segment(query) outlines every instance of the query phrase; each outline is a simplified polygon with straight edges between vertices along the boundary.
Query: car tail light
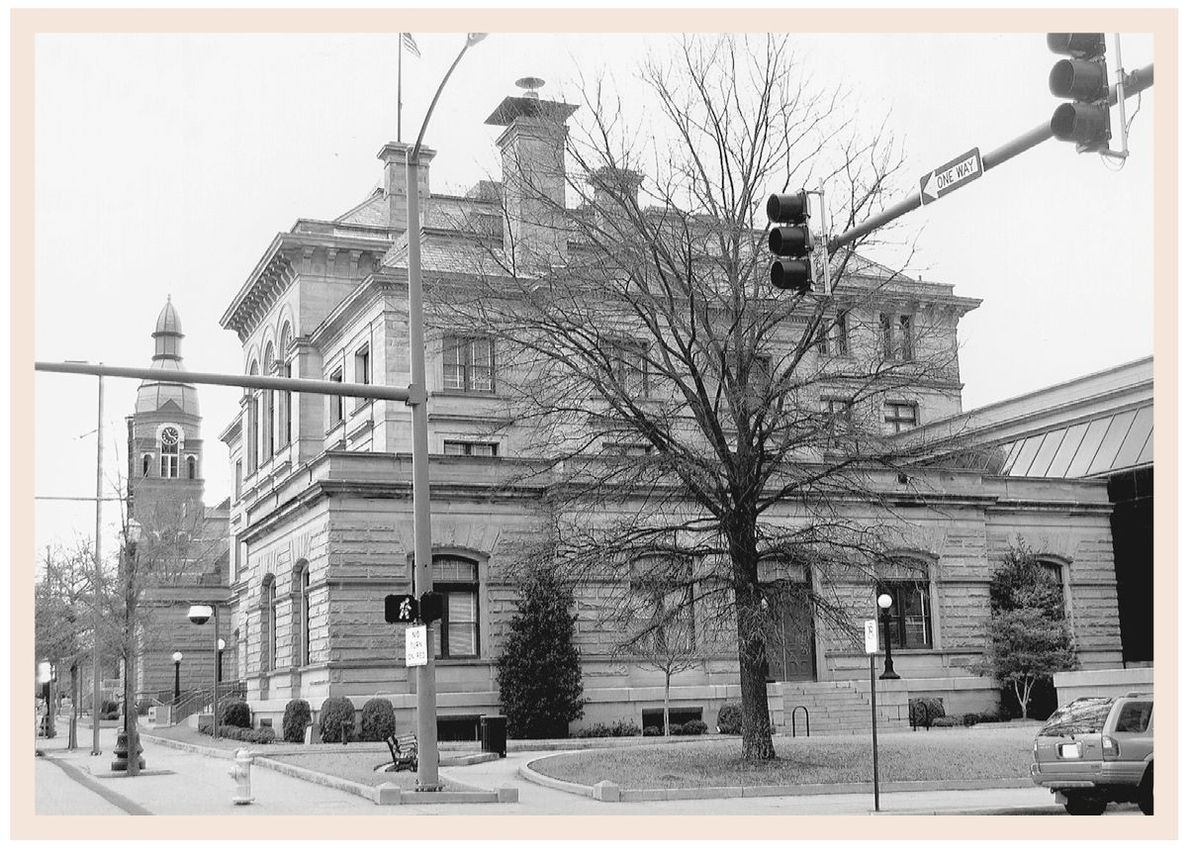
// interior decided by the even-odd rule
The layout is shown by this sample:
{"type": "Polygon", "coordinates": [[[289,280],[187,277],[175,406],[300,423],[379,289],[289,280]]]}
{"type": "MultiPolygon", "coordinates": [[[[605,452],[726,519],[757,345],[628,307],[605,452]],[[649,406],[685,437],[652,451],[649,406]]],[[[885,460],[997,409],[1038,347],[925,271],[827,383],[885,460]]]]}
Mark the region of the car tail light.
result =
{"type": "Polygon", "coordinates": [[[1118,757],[1119,753],[1119,747],[1117,741],[1112,737],[1104,735],[1101,737],[1102,743],[1102,751],[1104,756],[1118,757]]]}

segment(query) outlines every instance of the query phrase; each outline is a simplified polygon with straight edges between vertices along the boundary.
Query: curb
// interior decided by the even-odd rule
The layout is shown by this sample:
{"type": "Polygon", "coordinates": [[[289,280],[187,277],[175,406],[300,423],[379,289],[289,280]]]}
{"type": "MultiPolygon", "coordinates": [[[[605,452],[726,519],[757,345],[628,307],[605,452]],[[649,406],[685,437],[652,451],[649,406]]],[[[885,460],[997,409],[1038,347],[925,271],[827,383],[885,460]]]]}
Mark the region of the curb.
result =
{"type": "MultiPolygon", "coordinates": [[[[517,788],[500,788],[493,790],[475,788],[457,781],[451,782],[455,789],[438,791],[433,793],[405,790],[391,783],[367,785],[286,763],[267,753],[246,746],[255,764],[287,776],[364,798],[378,805],[413,804],[505,803],[517,801],[517,788]]],[[[151,738],[155,743],[191,753],[231,760],[235,758],[235,751],[226,749],[203,746],[169,738],[142,733],[143,737],[151,738]]],[[[495,754],[470,755],[442,760],[440,766],[461,766],[497,759],[495,754]]],[[[378,758],[384,763],[383,753],[378,751],[378,758]]],[[[280,752],[279,757],[292,752],[280,752]]]]}
{"type": "MultiPolygon", "coordinates": [[[[828,784],[705,787],[634,789],[622,789],[612,782],[603,781],[593,786],[574,783],[552,778],[536,771],[532,767],[537,762],[562,753],[558,752],[528,761],[518,767],[518,776],[528,781],[552,789],[606,802],[636,802],[731,798],[754,798],[778,796],[808,796],[864,794],[872,791],[873,783],[859,782],[828,784]]],[[[1029,779],[990,779],[986,780],[899,781],[881,784],[883,792],[912,792],[1011,789],[1029,789],[1036,785],[1029,779]]]]}

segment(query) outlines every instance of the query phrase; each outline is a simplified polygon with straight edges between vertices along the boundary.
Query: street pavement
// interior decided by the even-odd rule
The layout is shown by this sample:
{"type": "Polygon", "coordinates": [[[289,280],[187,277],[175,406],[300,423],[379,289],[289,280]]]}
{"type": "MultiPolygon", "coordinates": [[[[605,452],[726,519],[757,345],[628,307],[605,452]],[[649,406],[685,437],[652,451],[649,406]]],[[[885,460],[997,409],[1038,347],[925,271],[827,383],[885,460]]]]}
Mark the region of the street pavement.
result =
{"type": "MultiPolygon", "coordinates": [[[[175,748],[142,736],[146,771],[134,779],[110,770],[116,733],[112,728],[101,729],[102,756],[91,757],[91,731],[80,726],[78,749],[67,751],[65,721],[54,738],[37,738],[35,810],[38,815],[218,815],[246,817],[294,815],[472,816],[515,815],[875,815],[873,793],[846,793],[826,795],[607,803],[531,782],[519,776],[519,768],[544,752],[511,752],[508,757],[462,767],[440,767],[442,777],[478,788],[516,787],[517,803],[405,805],[380,806],[363,797],[258,766],[252,768],[252,805],[233,805],[235,782],[229,777],[230,751],[202,753],[175,748]]],[[[1046,790],[1031,788],[948,791],[883,792],[880,797],[881,814],[1063,814],[1046,790]]],[[[1133,806],[1112,807],[1111,813],[1139,813],[1133,806]]]]}

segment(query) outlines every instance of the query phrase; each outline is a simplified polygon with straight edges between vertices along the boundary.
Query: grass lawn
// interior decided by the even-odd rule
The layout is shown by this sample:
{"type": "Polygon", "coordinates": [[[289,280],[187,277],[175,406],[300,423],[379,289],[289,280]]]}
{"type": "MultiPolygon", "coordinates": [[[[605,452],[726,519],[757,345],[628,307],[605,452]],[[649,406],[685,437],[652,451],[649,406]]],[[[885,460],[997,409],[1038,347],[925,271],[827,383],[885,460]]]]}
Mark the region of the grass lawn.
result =
{"type": "MultiPolygon", "coordinates": [[[[789,785],[859,782],[872,781],[872,746],[870,735],[774,739],[777,758],[768,763],[748,764],[741,760],[740,738],[721,739],[714,737],[684,745],[644,746],[558,755],[534,762],[535,771],[555,779],[587,785],[608,779],[625,789],[789,785]]],[[[884,781],[912,781],[972,779],[1028,779],[1032,760],[1032,741],[1038,728],[1032,724],[993,729],[935,729],[927,732],[882,734],[879,738],[879,776],[884,781]]]]}
{"type": "Polygon", "coordinates": [[[375,786],[389,782],[407,790],[415,790],[417,774],[407,769],[397,772],[375,772],[376,766],[391,762],[387,752],[318,751],[307,753],[276,755],[269,752],[264,747],[256,750],[274,760],[309,770],[346,779],[364,785],[375,786]]]}

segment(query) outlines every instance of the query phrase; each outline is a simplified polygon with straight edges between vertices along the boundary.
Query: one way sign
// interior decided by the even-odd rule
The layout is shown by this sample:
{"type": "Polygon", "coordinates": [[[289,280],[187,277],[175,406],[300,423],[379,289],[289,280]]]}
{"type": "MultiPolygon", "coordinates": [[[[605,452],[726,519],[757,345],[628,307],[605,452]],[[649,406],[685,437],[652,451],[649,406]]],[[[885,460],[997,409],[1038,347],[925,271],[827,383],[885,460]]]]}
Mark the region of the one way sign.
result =
{"type": "Polygon", "coordinates": [[[921,205],[926,205],[947,194],[981,177],[983,173],[983,162],[977,147],[953,159],[920,178],[920,193],[921,205]]]}

